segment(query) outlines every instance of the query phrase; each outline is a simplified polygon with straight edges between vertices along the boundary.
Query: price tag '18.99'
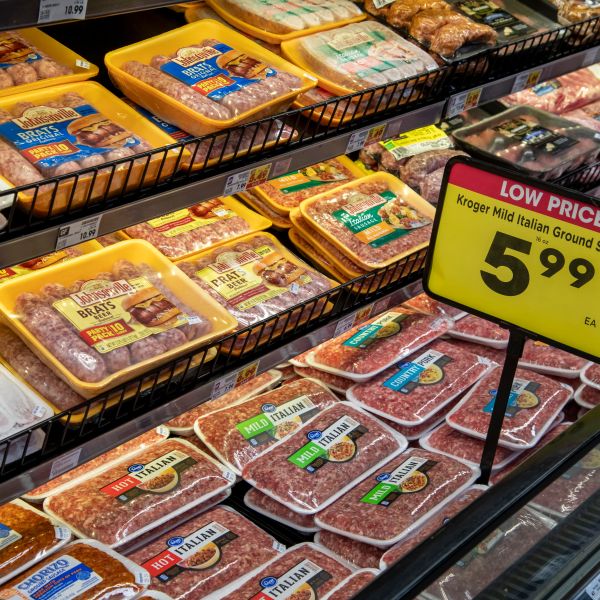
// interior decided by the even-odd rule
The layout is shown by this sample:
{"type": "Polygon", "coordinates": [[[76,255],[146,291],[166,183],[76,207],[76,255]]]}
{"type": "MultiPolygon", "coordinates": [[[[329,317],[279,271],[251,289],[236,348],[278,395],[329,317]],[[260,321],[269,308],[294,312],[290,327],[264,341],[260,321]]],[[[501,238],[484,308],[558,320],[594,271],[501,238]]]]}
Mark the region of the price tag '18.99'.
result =
{"type": "Polygon", "coordinates": [[[98,235],[99,227],[102,215],[96,215],[96,216],[85,219],[59,228],[56,246],[56,250],[60,250],[66,247],[70,246],[96,238],[98,235]]]}
{"type": "Polygon", "coordinates": [[[446,182],[440,197],[428,262],[425,285],[430,293],[500,322],[534,333],[546,340],[584,353],[593,358],[600,357],[600,232],[600,208],[577,194],[566,196],[563,189],[472,160],[452,161],[446,172],[446,182]]]}
{"type": "Polygon", "coordinates": [[[85,19],[87,7],[87,0],[40,0],[40,4],[38,16],[38,24],[77,19],[85,19]]]}

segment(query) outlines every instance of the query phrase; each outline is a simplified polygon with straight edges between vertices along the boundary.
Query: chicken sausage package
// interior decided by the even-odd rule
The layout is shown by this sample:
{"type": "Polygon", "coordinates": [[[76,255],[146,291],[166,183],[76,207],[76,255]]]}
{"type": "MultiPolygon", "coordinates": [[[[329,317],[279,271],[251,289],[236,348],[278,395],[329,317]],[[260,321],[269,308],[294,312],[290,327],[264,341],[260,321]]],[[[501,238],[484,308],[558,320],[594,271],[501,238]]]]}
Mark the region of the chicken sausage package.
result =
{"type": "Polygon", "coordinates": [[[36,354],[78,393],[86,398],[93,397],[159,364],[233,330],[238,322],[215,301],[205,294],[174,265],[146,241],[131,239],[45,270],[0,285],[0,309],[10,326],[36,354]]]}
{"type": "Polygon", "coordinates": [[[589,362],[585,366],[580,376],[583,383],[588,386],[597,390],[600,390],[600,364],[589,362]]]}
{"type": "Polygon", "coordinates": [[[81,481],[44,501],[44,511],[67,524],[77,536],[96,539],[112,547],[124,545],[134,538],[179,515],[231,487],[235,480],[235,475],[189,442],[182,439],[170,439],[159,443],[81,481]]]}
{"type": "Polygon", "coordinates": [[[345,579],[329,593],[323,597],[323,600],[351,600],[364,588],[372,581],[376,578],[379,572],[377,569],[360,569],[345,579]]]}
{"type": "Polygon", "coordinates": [[[345,333],[321,344],[306,356],[306,360],[309,366],[347,378],[357,382],[365,382],[447,332],[451,324],[446,318],[422,314],[400,306],[390,310],[350,329],[345,333]]]}
{"type": "Polygon", "coordinates": [[[565,172],[595,161],[600,151],[600,143],[596,138],[596,132],[555,115],[527,106],[517,106],[475,124],[456,130],[453,135],[470,152],[475,153],[487,159],[503,163],[517,169],[530,176],[546,180],[559,178],[565,172]]]}
{"type": "Polygon", "coordinates": [[[352,568],[323,548],[311,543],[301,543],[290,548],[280,556],[273,559],[258,571],[246,578],[235,582],[220,592],[218,599],[211,596],[209,600],[233,600],[267,598],[322,598],[353,572],[352,568]]]}
{"type": "Polygon", "coordinates": [[[302,514],[313,514],[329,505],[355,485],[357,481],[377,469],[383,464],[406,449],[407,443],[405,438],[383,423],[357,407],[344,403],[337,403],[322,412],[290,436],[278,442],[267,451],[245,466],[242,473],[243,478],[256,488],[283,504],[302,514]]]}
{"type": "Polygon", "coordinates": [[[463,318],[459,319],[448,333],[451,337],[501,350],[507,348],[509,334],[508,330],[490,321],[474,315],[468,315],[463,318]]]}
{"type": "Polygon", "coordinates": [[[386,26],[371,20],[352,24],[326,32],[318,33],[287,41],[282,42],[282,53],[289,60],[317,77],[321,87],[337,95],[344,96],[362,90],[391,83],[430,72],[439,68],[436,62],[428,53],[406,40],[386,26]]]}
{"type": "Polygon", "coordinates": [[[116,600],[131,600],[143,592],[149,583],[150,578],[148,572],[130,560],[118,554],[95,540],[86,539],[73,542],[0,587],[0,599],[5,600],[17,599],[32,600],[44,597],[51,597],[57,600],[97,598],[110,598],[116,600]]]}
{"type": "Polygon", "coordinates": [[[547,375],[561,377],[567,379],[575,379],[579,378],[582,371],[587,364],[586,360],[564,350],[559,349],[539,341],[527,340],[525,344],[521,359],[519,361],[519,366],[547,375]]]}
{"type": "Polygon", "coordinates": [[[583,384],[576,390],[574,397],[575,401],[583,408],[590,410],[599,404],[600,404],[600,391],[597,387],[593,387],[583,384]]]}
{"type": "Polygon", "coordinates": [[[216,21],[208,19],[195,22],[159,35],[107,53],[104,59],[111,78],[126,96],[160,118],[195,136],[200,136],[285,110],[299,94],[315,86],[316,80],[297,67],[232,29],[216,21]]]}
{"type": "Polygon", "coordinates": [[[480,357],[457,348],[442,340],[437,340],[366,382],[357,384],[347,391],[347,399],[358,404],[370,412],[408,427],[421,425],[426,422],[453,400],[468,389],[493,368],[494,364],[480,357]]]}
{"type": "Polygon", "coordinates": [[[243,577],[279,555],[284,548],[277,541],[246,518],[227,506],[219,506],[194,518],[178,524],[140,549],[127,555],[131,560],[148,571],[151,577],[149,589],[164,593],[174,600],[186,600],[206,597],[222,588],[234,580],[243,577]]]}
{"type": "Polygon", "coordinates": [[[1,535],[0,550],[0,584],[2,584],[67,544],[71,538],[71,533],[68,528],[20,500],[15,500],[0,506],[0,531],[1,535]]]}
{"type": "MultiPolygon", "coordinates": [[[[514,379],[500,434],[499,445],[512,450],[523,450],[534,447],[542,436],[551,426],[557,416],[572,396],[573,390],[568,386],[557,382],[545,376],[532,371],[519,368],[514,379]]],[[[502,367],[495,367],[492,372],[485,376],[459,403],[447,416],[448,425],[468,435],[485,440],[493,410],[502,367]]]]}
{"type": "Polygon", "coordinates": [[[454,498],[474,482],[479,475],[479,469],[472,469],[465,464],[437,453],[417,448],[411,448],[406,452],[390,460],[351,489],[317,515],[315,521],[321,528],[382,548],[391,546],[420,526],[428,517],[454,498]]]}
{"type": "Polygon", "coordinates": [[[305,200],[300,205],[301,213],[308,223],[362,268],[371,270],[385,267],[406,256],[428,245],[435,209],[405,184],[388,173],[376,173],[305,200]]]}
{"type": "Polygon", "coordinates": [[[314,542],[326,548],[331,552],[341,557],[346,561],[358,568],[371,568],[378,569],[381,557],[384,552],[381,548],[361,542],[352,539],[326,530],[319,530],[314,537],[314,542]]]}

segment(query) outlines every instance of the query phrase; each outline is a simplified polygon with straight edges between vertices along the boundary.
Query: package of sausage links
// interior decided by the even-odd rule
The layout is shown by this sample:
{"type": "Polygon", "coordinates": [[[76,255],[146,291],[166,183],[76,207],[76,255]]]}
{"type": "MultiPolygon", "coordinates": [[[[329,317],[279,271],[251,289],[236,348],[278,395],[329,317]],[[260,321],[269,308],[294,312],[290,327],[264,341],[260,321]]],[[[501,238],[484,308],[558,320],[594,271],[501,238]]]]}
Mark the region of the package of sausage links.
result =
{"type": "Polygon", "coordinates": [[[173,438],[166,440],[149,448],[70,487],[58,494],[48,497],[44,502],[44,511],[67,524],[77,536],[96,539],[112,547],[118,547],[189,510],[232,486],[235,480],[234,474],[186,440],[173,438]]]}
{"type": "MultiPolygon", "coordinates": [[[[535,372],[519,368],[514,379],[500,434],[499,445],[512,450],[523,450],[534,447],[551,425],[573,394],[572,388],[535,372]]],[[[446,420],[449,425],[461,432],[485,440],[494,406],[502,368],[496,367],[468,392],[455,408],[449,413],[446,420]]]]}
{"type": "Polygon", "coordinates": [[[391,546],[417,528],[431,515],[476,481],[480,470],[471,468],[464,463],[433,452],[417,448],[411,448],[406,452],[388,461],[317,515],[315,521],[320,527],[365,543],[383,548],[391,546]]]}
{"type": "Polygon", "coordinates": [[[325,530],[319,530],[314,537],[314,542],[326,548],[331,552],[341,557],[346,561],[358,568],[379,568],[379,562],[384,551],[380,548],[325,530]]]}
{"type": "Polygon", "coordinates": [[[195,433],[217,458],[239,476],[246,464],[266,451],[279,440],[283,439],[299,429],[324,409],[338,402],[337,397],[325,386],[311,379],[299,379],[230,407],[199,417],[194,426],[195,433]]]}
{"type": "MultiPolygon", "coordinates": [[[[587,363],[586,360],[564,350],[559,349],[539,341],[527,340],[525,344],[522,356],[519,362],[520,366],[543,374],[570,379],[575,379],[579,378],[587,363]]],[[[598,371],[600,375],[600,369],[598,371]]]]}
{"type": "Polygon", "coordinates": [[[0,585],[16,576],[50,554],[57,551],[69,542],[71,538],[71,531],[65,526],[20,500],[15,500],[0,506],[0,585]]]}
{"type": "Polygon", "coordinates": [[[458,339],[487,346],[498,349],[504,349],[507,347],[509,334],[507,329],[502,328],[494,323],[473,315],[469,315],[457,321],[452,329],[448,332],[450,336],[458,339]]]}
{"type": "Polygon", "coordinates": [[[347,332],[320,345],[307,355],[305,359],[309,366],[359,382],[368,380],[444,334],[450,329],[451,323],[448,319],[424,314],[402,307],[395,307],[352,328],[347,332]]]}
{"type": "Polygon", "coordinates": [[[405,438],[383,423],[358,407],[339,401],[322,412],[290,436],[276,443],[265,453],[259,456],[245,466],[242,475],[250,484],[271,497],[302,514],[313,514],[326,507],[354,486],[356,482],[404,450],[408,444],[405,438]]]}
{"type": "Polygon", "coordinates": [[[86,539],[73,542],[7,583],[0,587],[0,598],[4,599],[19,598],[25,600],[34,600],[44,597],[51,597],[57,600],[84,598],[110,598],[116,600],[130,600],[142,593],[149,583],[150,578],[148,572],[130,560],[118,554],[95,540],[86,539]]]}
{"type": "Polygon", "coordinates": [[[164,593],[174,600],[186,600],[205,597],[235,580],[248,574],[278,555],[286,548],[253,523],[229,507],[220,506],[175,526],[140,549],[128,555],[130,559],[148,571],[151,577],[150,589],[164,593]]]}
{"type": "Polygon", "coordinates": [[[440,339],[430,344],[364,383],[358,383],[347,391],[347,399],[358,404],[369,411],[404,426],[419,426],[433,418],[439,411],[478,381],[494,366],[485,359],[457,348],[440,339]]]}
{"type": "Polygon", "coordinates": [[[586,364],[580,375],[581,381],[587,386],[600,391],[600,364],[590,362],[586,364]]]}
{"type": "Polygon", "coordinates": [[[322,598],[353,572],[352,568],[323,548],[310,543],[302,543],[289,549],[282,555],[273,559],[257,572],[245,579],[238,581],[221,591],[221,596],[210,600],[235,600],[255,598],[272,598],[276,597],[287,598],[322,598]]]}
{"type": "Polygon", "coordinates": [[[583,408],[590,410],[599,404],[600,404],[600,389],[582,383],[577,389],[574,396],[575,401],[583,408]]]}
{"type": "Polygon", "coordinates": [[[361,569],[348,577],[339,584],[329,593],[325,596],[323,600],[352,600],[358,592],[368,585],[380,572],[376,569],[361,569]]]}

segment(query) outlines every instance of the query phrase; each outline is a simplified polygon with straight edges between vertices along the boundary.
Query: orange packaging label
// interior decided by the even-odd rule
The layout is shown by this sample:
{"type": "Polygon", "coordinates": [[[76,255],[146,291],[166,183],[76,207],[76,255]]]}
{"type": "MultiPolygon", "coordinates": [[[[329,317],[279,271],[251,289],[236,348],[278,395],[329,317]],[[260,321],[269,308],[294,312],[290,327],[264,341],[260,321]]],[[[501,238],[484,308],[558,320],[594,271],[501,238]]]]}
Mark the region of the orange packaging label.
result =
{"type": "Polygon", "coordinates": [[[63,141],[63,142],[51,144],[46,144],[32,147],[22,152],[23,156],[29,160],[35,162],[47,157],[58,156],[65,156],[79,152],[79,148],[67,141],[63,141]]]}

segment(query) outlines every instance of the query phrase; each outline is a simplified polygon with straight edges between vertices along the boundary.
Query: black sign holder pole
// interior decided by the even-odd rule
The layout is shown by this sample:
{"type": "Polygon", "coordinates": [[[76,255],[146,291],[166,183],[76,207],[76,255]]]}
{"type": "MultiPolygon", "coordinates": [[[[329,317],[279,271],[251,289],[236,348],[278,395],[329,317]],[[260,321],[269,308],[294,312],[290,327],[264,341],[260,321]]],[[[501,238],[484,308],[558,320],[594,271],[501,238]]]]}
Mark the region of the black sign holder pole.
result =
{"type": "Polygon", "coordinates": [[[481,474],[478,483],[488,485],[501,430],[517,367],[522,354],[526,337],[522,332],[516,329],[510,329],[506,356],[500,379],[489,426],[480,463],[481,474]]]}

